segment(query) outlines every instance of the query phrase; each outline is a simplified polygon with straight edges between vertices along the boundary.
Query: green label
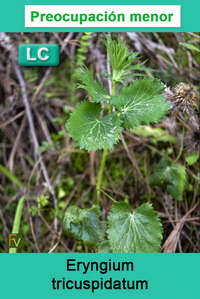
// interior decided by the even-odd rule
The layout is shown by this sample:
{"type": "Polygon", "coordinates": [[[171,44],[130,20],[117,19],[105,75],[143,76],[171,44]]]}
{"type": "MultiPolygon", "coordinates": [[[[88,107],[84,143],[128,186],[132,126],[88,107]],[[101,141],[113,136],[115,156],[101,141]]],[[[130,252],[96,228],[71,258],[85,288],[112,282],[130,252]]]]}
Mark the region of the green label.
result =
{"type": "Polygon", "coordinates": [[[56,44],[24,44],[19,46],[18,53],[18,61],[20,65],[25,66],[57,66],[59,63],[59,46],[56,44]]]}
{"type": "Polygon", "coordinates": [[[0,260],[1,269],[0,273],[1,289],[2,298],[13,299],[15,290],[19,295],[15,298],[26,299],[44,298],[53,299],[78,299],[82,298],[93,299],[109,299],[113,298],[118,299],[176,299],[198,298],[199,290],[199,277],[200,255],[193,253],[182,254],[140,253],[133,254],[125,253],[87,253],[56,253],[52,254],[40,253],[25,253],[13,254],[1,253],[0,260]]]}

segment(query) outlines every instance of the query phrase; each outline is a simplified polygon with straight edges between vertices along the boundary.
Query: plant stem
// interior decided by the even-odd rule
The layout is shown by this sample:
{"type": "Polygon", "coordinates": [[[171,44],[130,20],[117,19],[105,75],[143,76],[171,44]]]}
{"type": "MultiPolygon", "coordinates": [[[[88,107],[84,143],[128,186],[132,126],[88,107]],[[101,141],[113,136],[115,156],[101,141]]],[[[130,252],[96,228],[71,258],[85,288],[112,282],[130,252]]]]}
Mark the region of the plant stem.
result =
{"type": "Polygon", "coordinates": [[[105,192],[106,191],[100,190],[103,194],[104,194],[110,199],[114,202],[116,203],[117,201],[105,192]]]}
{"type": "Polygon", "coordinates": [[[179,153],[175,160],[174,159],[173,164],[177,162],[181,156],[182,154],[184,143],[184,136],[185,132],[185,128],[183,125],[182,133],[182,137],[180,149],[179,153]]]}
{"type": "MultiPolygon", "coordinates": [[[[112,81],[112,94],[110,95],[115,96],[116,94],[116,81],[112,81]]],[[[109,107],[109,114],[113,112],[113,107],[111,104],[109,107]]]]}
{"type": "MultiPolygon", "coordinates": [[[[108,149],[104,149],[103,152],[101,161],[98,173],[96,187],[96,204],[99,205],[100,196],[102,181],[103,174],[105,166],[106,160],[108,153],[108,149]]],[[[113,97],[116,93],[116,82],[114,81],[112,81],[112,95],[113,97]]],[[[114,106],[110,105],[108,114],[112,113],[113,111],[113,107],[114,106]]]]}
{"type": "Polygon", "coordinates": [[[107,155],[108,154],[108,150],[106,149],[104,149],[100,165],[98,173],[96,188],[97,197],[96,200],[96,204],[99,205],[100,194],[101,190],[102,179],[105,166],[107,155]]]}
{"type": "MultiPolygon", "coordinates": [[[[24,204],[25,200],[25,196],[22,196],[19,201],[16,209],[15,216],[13,224],[12,234],[16,233],[16,235],[19,231],[19,229],[21,221],[21,217],[24,204]]],[[[9,253],[16,253],[16,248],[10,248],[9,251],[9,253]]]]}

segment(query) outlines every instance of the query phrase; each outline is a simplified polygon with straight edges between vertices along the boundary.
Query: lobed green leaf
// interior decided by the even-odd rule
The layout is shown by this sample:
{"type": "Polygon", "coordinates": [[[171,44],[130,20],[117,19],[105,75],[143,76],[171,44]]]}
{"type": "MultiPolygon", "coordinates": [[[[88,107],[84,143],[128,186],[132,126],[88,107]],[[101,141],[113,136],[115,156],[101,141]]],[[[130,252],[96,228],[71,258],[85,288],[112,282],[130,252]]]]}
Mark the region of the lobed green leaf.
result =
{"type": "Polygon", "coordinates": [[[86,90],[88,93],[90,97],[92,97],[91,103],[92,102],[98,103],[102,102],[109,101],[111,97],[110,96],[108,93],[100,83],[97,77],[94,80],[92,72],[85,67],[85,68],[81,69],[83,70],[77,74],[77,78],[83,83],[79,84],[78,83],[78,88],[82,88],[86,90]]]}
{"type": "Polygon", "coordinates": [[[80,147],[89,151],[93,150],[102,149],[113,149],[114,144],[118,142],[122,128],[120,125],[121,121],[117,114],[115,113],[110,114],[101,118],[100,119],[100,114],[102,109],[100,104],[93,103],[84,101],[85,102],[80,103],[72,113],[67,123],[67,128],[71,137],[78,142],[80,147]]]}
{"type": "Polygon", "coordinates": [[[66,234],[73,235],[75,239],[80,240],[86,243],[86,244],[89,248],[93,248],[99,245],[100,241],[104,240],[105,230],[105,224],[104,222],[99,220],[100,215],[101,215],[99,206],[95,206],[95,205],[88,209],[81,209],[75,206],[70,206],[67,210],[65,214],[63,223],[66,234]]]}
{"type": "Polygon", "coordinates": [[[169,103],[165,101],[165,96],[161,93],[164,89],[164,85],[158,79],[154,78],[150,78],[146,77],[146,78],[136,80],[136,81],[125,88],[120,88],[118,96],[112,97],[111,104],[116,107],[119,112],[121,112],[121,117],[125,128],[132,128],[140,125],[158,122],[165,116],[168,111],[170,107],[169,103]]]}
{"type": "Polygon", "coordinates": [[[167,155],[160,160],[160,161],[155,168],[155,169],[150,180],[150,184],[154,186],[156,185],[160,186],[166,183],[166,189],[173,198],[177,200],[182,200],[183,198],[183,194],[186,188],[187,182],[187,177],[186,170],[185,166],[178,164],[171,164],[171,163],[167,155]]]}
{"type": "Polygon", "coordinates": [[[135,70],[143,71],[148,69],[141,66],[147,61],[134,65],[132,65],[132,63],[139,59],[138,54],[137,52],[131,53],[127,45],[121,41],[120,36],[119,36],[117,40],[113,40],[108,36],[106,36],[107,40],[103,41],[107,49],[108,54],[111,67],[112,76],[112,80],[117,82],[121,82],[122,78],[126,78],[124,76],[127,72],[135,70]]]}
{"type": "Polygon", "coordinates": [[[111,247],[114,253],[148,253],[159,252],[162,238],[162,231],[163,231],[161,223],[157,213],[156,213],[151,204],[145,203],[132,212],[128,203],[122,202],[116,202],[112,207],[108,219],[108,223],[109,227],[107,231],[111,247]]]}

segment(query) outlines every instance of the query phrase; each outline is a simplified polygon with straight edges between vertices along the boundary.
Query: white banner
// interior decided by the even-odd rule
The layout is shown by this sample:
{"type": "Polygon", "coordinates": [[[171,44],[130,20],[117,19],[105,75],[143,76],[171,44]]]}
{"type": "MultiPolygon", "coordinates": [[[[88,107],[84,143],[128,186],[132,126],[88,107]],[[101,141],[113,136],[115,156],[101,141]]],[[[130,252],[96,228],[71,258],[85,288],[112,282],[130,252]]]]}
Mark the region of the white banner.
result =
{"type": "Polygon", "coordinates": [[[162,28],[181,27],[181,5],[105,5],[39,5],[25,5],[25,27],[34,28],[76,28],[150,28],[148,27],[157,28],[162,28]]]}

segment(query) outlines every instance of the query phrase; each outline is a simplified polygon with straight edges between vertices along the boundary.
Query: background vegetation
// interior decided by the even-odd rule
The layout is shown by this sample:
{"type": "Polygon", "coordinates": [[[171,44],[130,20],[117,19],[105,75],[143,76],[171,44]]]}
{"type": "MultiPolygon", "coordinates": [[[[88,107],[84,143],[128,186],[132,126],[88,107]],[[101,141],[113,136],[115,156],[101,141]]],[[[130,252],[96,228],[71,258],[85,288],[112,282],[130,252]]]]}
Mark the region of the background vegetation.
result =
{"type": "MultiPolygon", "coordinates": [[[[22,213],[20,232],[23,236],[23,245],[19,252],[89,252],[88,248],[81,242],[76,241],[64,233],[62,223],[65,211],[72,203],[82,208],[92,206],[95,198],[95,184],[98,166],[100,161],[100,152],[79,150],[65,128],[65,124],[76,104],[87,95],[82,89],[76,89],[77,85],[76,73],[84,64],[98,74],[107,72],[108,63],[105,48],[100,40],[103,33],[0,33],[0,233],[0,252],[8,252],[8,234],[11,233],[17,205],[21,197],[25,195],[25,203],[22,213]],[[17,54],[18,46],[23,43],[56,43],[60,45],[61,64],[57,67],[20,67],[17,62],[17,54]]],[[[136,207],[145,202],[150,201],[159,213],[164,229],[163,252],[199,252],[199,208],[199,171],[198,154],[200,143],[197,90],[200,80],[198,70],[200,58],[199,52],[180,43],[186,43],[198,47],[199,35],[195,33],[135,33],[120,33],[121,39],[127,42],[131,50],[140,52],[141,62],[148,59],[145,65],[154,70],[153,75],[163,81],[172,92],[176,92],[175,86],[181,82],[186,83],[190,94],[194,91],[195,115],[190,110],[182,111],[178,105],[174,106],[166,119],[155,125],[147,127],[146,126],[123,132],[123,143],[117,145],[115,149],[109,153],[103,178],[103,190],[117,200],[128,199],[131,205],[136,207]],[[150,181],[153,171],[160,160],[167,153],[172,161],[178,160],[180,164],[185,165],[188,177],[187,186],[182,200],[176,202],[166,190],[166,186],[151,186],[150,181]]],[[[104,220],[112,203],[102,192],[101,197],[104,220]]],[[[148,70],[146,74],[151,77],[152,72],[148,70]]],[[[189,102],[186,97],[185,107],[189,102]]],[[[105,85],[109,83],[105,77],[105,85]]],[[[118,34],[112,34],[113,39],[118,34]]]]}

